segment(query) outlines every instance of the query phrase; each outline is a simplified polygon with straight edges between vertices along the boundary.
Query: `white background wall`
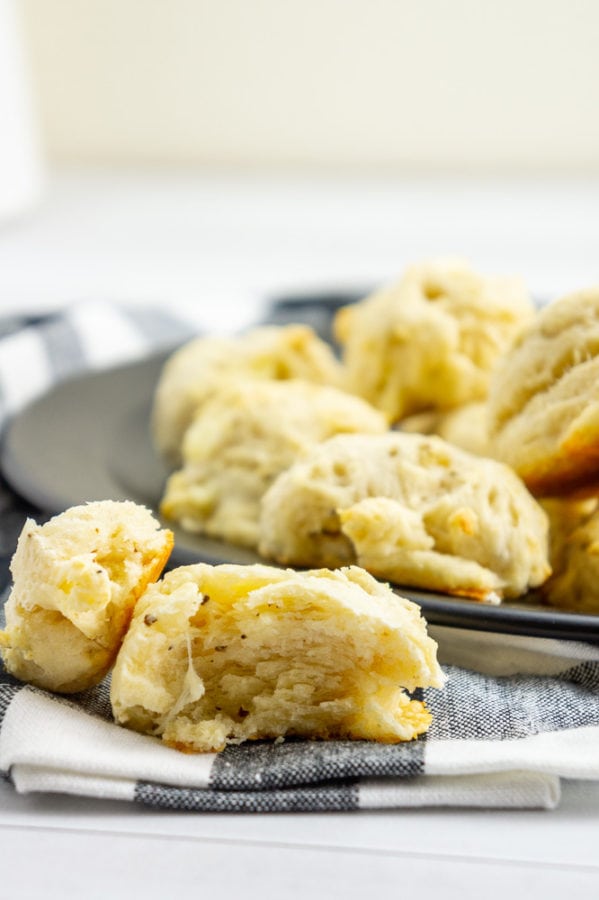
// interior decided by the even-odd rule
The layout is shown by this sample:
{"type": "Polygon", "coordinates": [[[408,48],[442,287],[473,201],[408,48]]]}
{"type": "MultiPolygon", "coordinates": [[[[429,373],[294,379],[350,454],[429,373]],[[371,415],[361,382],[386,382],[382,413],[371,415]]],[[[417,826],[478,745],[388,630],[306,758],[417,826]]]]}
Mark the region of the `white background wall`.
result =
{"type": "Polygon", "coordinates": [[[599,172],[599,2],[595,0],[334,0],[21,0],[26,39],[47,151],[52,159],[67,162],[127,162],[384,168],[392,171],[412,168],[599,172]]]}

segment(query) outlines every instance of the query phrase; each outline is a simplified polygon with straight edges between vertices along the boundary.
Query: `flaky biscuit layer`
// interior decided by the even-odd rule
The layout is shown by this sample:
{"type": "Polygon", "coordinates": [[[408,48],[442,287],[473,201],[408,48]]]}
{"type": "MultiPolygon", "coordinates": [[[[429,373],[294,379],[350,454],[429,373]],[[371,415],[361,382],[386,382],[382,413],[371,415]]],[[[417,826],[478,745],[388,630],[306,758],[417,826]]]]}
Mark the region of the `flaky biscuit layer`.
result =
{"type": "Polygon", "coordinates": [[[216,751],[231,743],[290,735],[314,738],[350,738],[394,742],[412,739],[428,729],[430,715],[422,703],[405,694],[419,687],[441,687],[445,680],[436,659],[436,644],[428,635],[418,607],[355,567],[336,572],[324,571],[297,572],[264,566],[211,566],[201,564],[174,569],[148,590],[139,602],[112,675],[111,698],[115,720],[135,730],[160,736],[166,743],[188,752],[216,751]]]}
{"type": "Polygon", "coordinates": [[[18,678],[49,690],[66,693],[78,692],[99,682],[111,667],[129,622],[135,603],[148,584],[159,577],[172,549],[173,537],[170,531],[162,529],[148,510],[131,502],[99,501],[71,508],[41,526],[29,519],[23,528],[11,566],[13,587],[6,605],[6,629],[0,636],[3,660],[7,669],[18,678]]]}

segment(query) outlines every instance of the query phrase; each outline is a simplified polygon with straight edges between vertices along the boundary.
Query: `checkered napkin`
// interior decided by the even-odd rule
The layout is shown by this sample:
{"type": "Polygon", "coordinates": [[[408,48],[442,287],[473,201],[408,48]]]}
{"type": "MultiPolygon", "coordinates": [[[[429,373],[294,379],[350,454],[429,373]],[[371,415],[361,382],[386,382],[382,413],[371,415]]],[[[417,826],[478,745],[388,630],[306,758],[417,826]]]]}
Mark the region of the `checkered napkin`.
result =
{"type": "MultiPolygon", "coordinates": [[[[561,779],[599,779],[599,649],[590,645],[431,626],[448,679],[445,689],[419,691],[434,716],[430,732],[415,742],[388,746],[364,741],[309,741],[257,742],[225,749],[221,754],[185,755],[162,745],[160,741],[119,728],[111,720],[108,682],[67,700],[22,684],[0,670],[0,769],[19,792],[58,792],[125,800],[171,809],[256,812],[348,810],[418,806],[555,807],[559,802],[561,779]]],[[[90,368],[115,364],[186,337],[190,327],[161,312],[82,304],[53,316],[0,323],[0,404],[3,420],[60,378],[90,368]]],[[[7,565],[25,514],[44,519],[44,510],[33,510],[4,483],[0,490],[0,573],[8,584],[7,565]]],[[[279,322],[293,317],[282,306],[272,317],[279,322]]]]}

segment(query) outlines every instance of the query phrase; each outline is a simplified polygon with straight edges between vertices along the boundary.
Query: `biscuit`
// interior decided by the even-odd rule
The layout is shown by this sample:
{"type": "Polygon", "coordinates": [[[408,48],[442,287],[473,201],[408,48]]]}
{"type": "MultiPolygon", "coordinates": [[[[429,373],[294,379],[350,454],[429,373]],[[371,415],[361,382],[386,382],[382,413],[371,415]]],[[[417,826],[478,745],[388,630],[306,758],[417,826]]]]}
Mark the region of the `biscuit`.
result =
{"type": "Polygon", "coordinates": [[[485,398],[488,389],[490,373],[498,358],[505,352],[521,329],[534,315],[533,303],[519,279],[482,277],[460,261],[440,260],[409,268],[400,281],[351,306],[343,307],[334,318],[334,329],[337,340],[342,345],[347,387],[387,413],[393,422],[426,409],[447,409],[485,398]]]}
{"type": "Polygon", "coordinates": [[[489,428],[495,454],[515,469],[536,496],[593,495],[599,488],[599,287],[578,292],[553,302],[539,313],[536,322],[524,333],[497,367],[489,397],[489,428]]]}
{"type": "Polygon", "coordinates": [[[171,356],[164,367],[156,389],[152,413],[152,429],[155,445],[163,457],[174,466],[181,463],[181,444],[183,436],[195,413],[224,378],[232,376],[244,380],[250,377],[271,380],[301,379],[317,383],[340,386],[342,378],[342,370],[330,347],[323,342],[312,329],[304,325],[290,325],[282,327],[268,326],[254,329],[239,337],[200,337],[186,344],[171,356]]]}
{"type": "Polygon", "coordinates": [[[256,547],[261,498],[277,475],[318,442],[341,432],[383,433],[388,429],[385,417],[362,399],[336,389],[298,380],[278,381],[249,380],[246,384],[238,381],[226,383],[206,400],[186,434],[183,443],[183,468],[169,477],[160,510],[166,518],[179,522],[188,531],[204,533],[237,544],[256,547]]]}
{"type": "Polygon", "coordinates": [[[486,403],[482,401],[466,404],[449,411],[429,411],[415,414],[402,420],[398,425],[399,430],[411,433],[429,434],[436,435],[460,448],[476,455],[492,458],[493,454],[488,432],[486,403]]]}
{"type": "Polygon", "coordinates": [[[39,526],[32,520],[26,521],[11,563],[13,587],[6,605],[6,631],[0,634],[3,660],[7,670],[20,679],[49,690],[65,693],[77,692],[99,682],[112,665],[137,599],[148,584],[159,577],[172,548],[173,539],[171,531],[162,530],[149,511],[131,502],[102,501],[72,508],[39,526]]]}
{"type": "Polygon", "coordinates": [[[514,597],[543,582],[551,574],[547,558],[547,517],[512,470],[497,462],[465,453],[436,437],[396,432],[380,436],[338,436],[316,447],[308,457],[282,473],[262,499],[259,552],[284,565],[332,567],[357,563],[379,578],[402,584],[495,602],[504,597],[514,597]]]}
{"type": "Polygon", "coordinates": [[[599,517],[598,500],[593,498],[585,501],[552,500],[543,502],[543,506],[548,514],[550,523],[550,558],[553,571],[552,577],[541,588],[541,598],[552,606],[582,613],[599,614],[599,517]]]}
{"type": "Polygon", "coordinates": [[[445,679],[436,659],[436,644],[429,636],[417,605],[399,596],[356,567],[334,572],[324,571],[292,572],[261,565],[246,566],[198,564],[175,569],[146,591],[138,604],[113,672],[110,694],[115,721],[137,731],[159,736],[168,744],[184,751],[209,752],[248,740],[280,738],[289,735],[311,738],[344,738],[394,742],[412,740],[427,729],[432,718],[423,703],[405,693],[420,687],[441,687],[445,679]]]}

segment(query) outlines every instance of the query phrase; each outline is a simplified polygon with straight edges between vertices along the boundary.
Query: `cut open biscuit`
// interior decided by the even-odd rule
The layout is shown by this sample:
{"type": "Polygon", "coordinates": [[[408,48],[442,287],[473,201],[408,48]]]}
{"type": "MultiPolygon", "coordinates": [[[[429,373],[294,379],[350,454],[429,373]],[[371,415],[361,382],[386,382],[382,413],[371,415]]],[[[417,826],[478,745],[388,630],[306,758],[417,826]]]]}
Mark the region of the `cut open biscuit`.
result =
{"type": "Polygon", "coordinates": [[[192,752],[217,751],[232,743],[291,735],[312,738],[350,738],[394,742],[410,740],[427,730],[431,718],[423,703],[405,693],[420,687],[442,687],[444,678],[436,658],[436,644],[428,635],[418,606],[382,585],[361,569],[297,572],[260,565],[247,566],[199,564],[175,569],[147,590],[139,602],[113,671],[111,695],[115,720],[135,730],[159,736],[169,745],[192,752]]]}
{"type": "Polygon", "coordinates": [[[11,565],[13,587],[6,605],[6,630],[0,634],[0,645],[4,663],[8,671],[20,679],[49,690],[66,693],[78,692],[99,682],[112,665],[129,622],[136,601],[148,584],[159,577],[172,550],[173,538],[171,531],[163,530],[148,510],[132,502],[101,501],[71,508],[40,526],[28,519],[23,529],[11,565]]]}

